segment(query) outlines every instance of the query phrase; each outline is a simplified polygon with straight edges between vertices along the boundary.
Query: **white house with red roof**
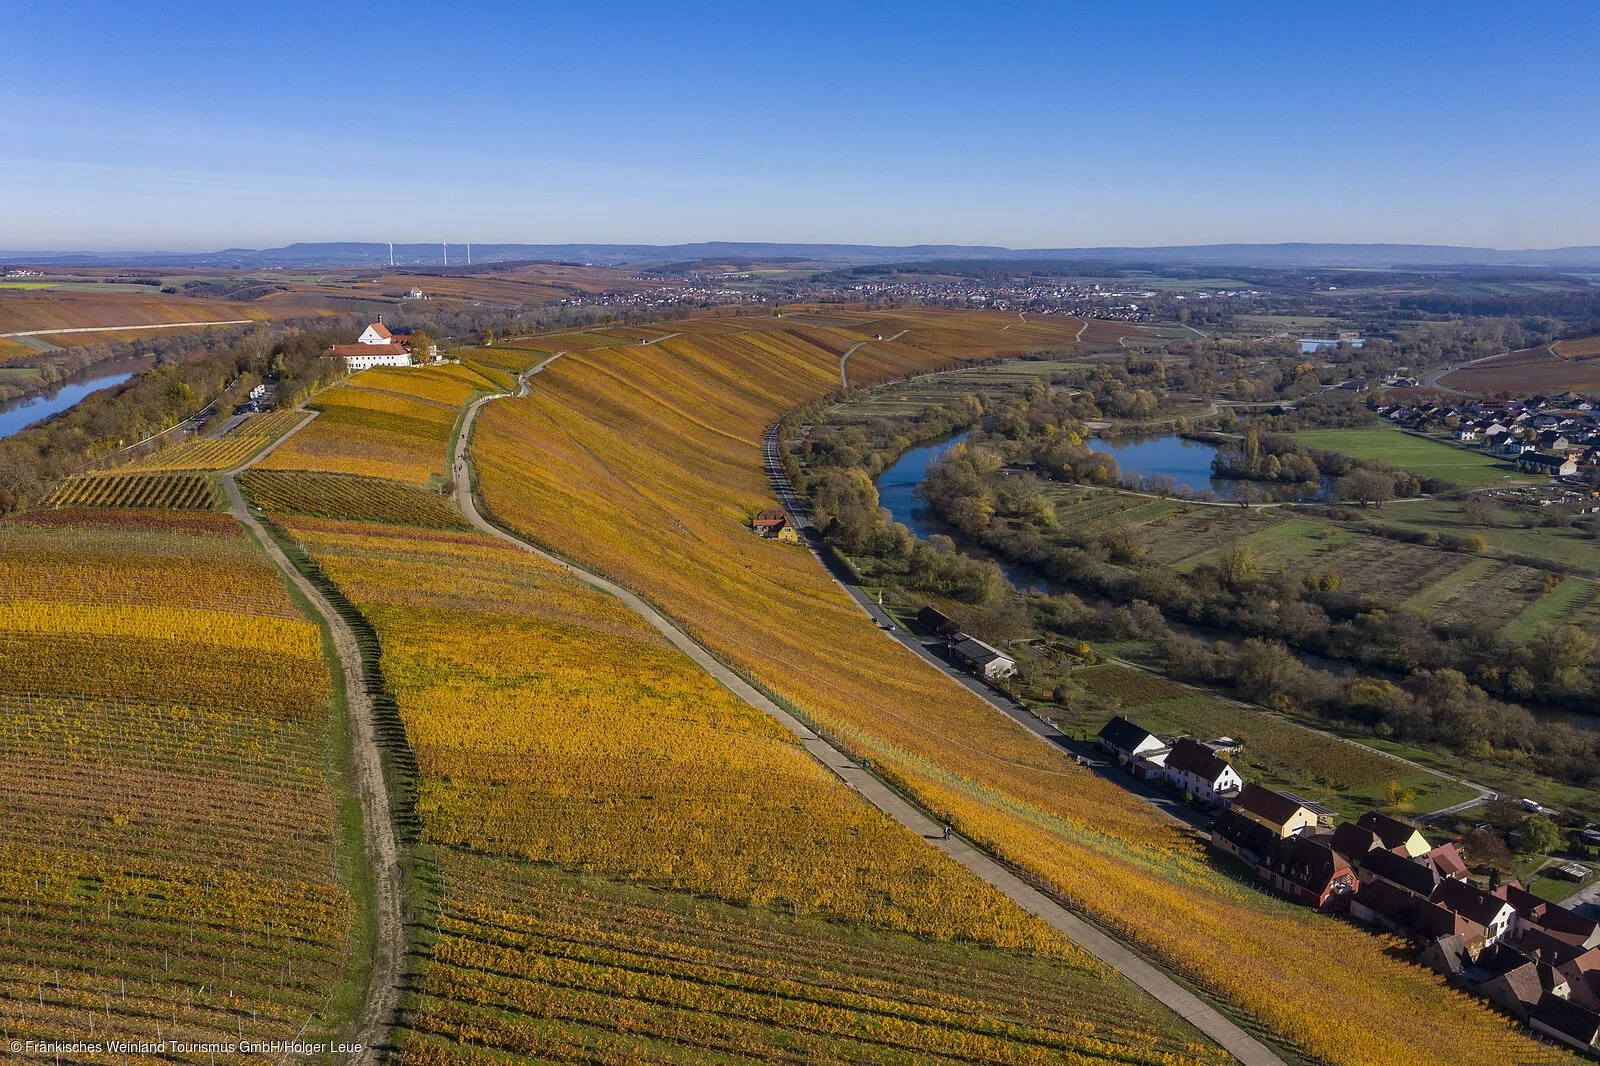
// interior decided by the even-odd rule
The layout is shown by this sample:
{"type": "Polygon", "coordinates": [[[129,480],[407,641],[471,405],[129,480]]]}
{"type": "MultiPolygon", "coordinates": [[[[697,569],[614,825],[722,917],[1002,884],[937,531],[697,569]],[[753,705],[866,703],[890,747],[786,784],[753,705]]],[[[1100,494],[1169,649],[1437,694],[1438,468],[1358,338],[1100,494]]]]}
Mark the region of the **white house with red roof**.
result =
{"type": "Polygon", "coordinates": [[[368,325],[358,338],[355,344],[333,345],[327,351],[326,355],[345,359],[348,370],[352,373],[378,366],[394,366],[401,367],[413,365],[412,354],[408,343],[395,337],[380,321],[368,325]]]}

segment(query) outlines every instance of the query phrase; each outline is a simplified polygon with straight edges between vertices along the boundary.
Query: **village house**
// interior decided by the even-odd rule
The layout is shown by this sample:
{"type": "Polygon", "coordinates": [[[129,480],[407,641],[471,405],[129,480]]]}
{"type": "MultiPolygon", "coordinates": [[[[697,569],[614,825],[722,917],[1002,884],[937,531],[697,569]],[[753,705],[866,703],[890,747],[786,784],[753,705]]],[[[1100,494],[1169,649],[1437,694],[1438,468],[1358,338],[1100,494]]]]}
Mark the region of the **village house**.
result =
{"type": "Polygon", "coordinates": [[[1357,869],[1363,884],[1381,880],[1425,898],[1430,897],[1442,879],[1435,867],[1428,863],[1413,860],[1403,855],[1380,848],[1375,848],[1356,856],[1349,857],[1357,869]]]}
{"type": "Polygon", "coordinates": [[[1356,876],[1345,859],[1334,851],[1325,840],[1310,836],[1292,836],[1279,839],[1256,867],[1257,875],[1268,884],[1301,903],[1319,909],[1329,909],[1344,905],[1357,886],[1356,876]]]}
{"type": "Polygon", "coordinates": [[[1529,1024],[1532,1029],[1574,1047],[1587,1051],[1593,1050],[1600,1031],[1600,1015],[1591,1010],[1551,993],[1545,993],[1529,1017],[1529,1024]]]}
{"type": "Polygon", "coordinates": [[[1016,672],[1016,664],[1013,659],[984,642],[962,633],[956,633],[949,647],[952,657],[976,675],[992,682],[1008,677],[1016,672]]]}
{"type": "Polygon", "coordinates": [[[1359,828],[1368,829],[1378,837],[1385,849],[1402,853],[1411,859],[1427,854],[1432,848],[1416,827],[1380,812],[1370,811],[1358,817],[1356,824],[1359,828]]]}
{"type": "Polygon", "coordinates": [[[1476,955],[1484,946],[1486,934],[1482,926],[1423,895],[1399,886],[1388,880],[1374,877],[1369,880],[1365,867],[1356,870],[1360,883],[1350,902],[1350,915],[1357,920],[1404,935],[1421,945],[1429,945],[1443,937],[1458,936],[1469,957],[1476,955]]]}
{"type": "Polygon", "coordinates": [[[751,528],[764,539],[774,539],[792,543],[798,541],[798,534],[788,513],[780,509],[763,509],[751,521],[751,528]]]}
{"type": "Polygon", "coordinates": [[[1565,979],[1549,965],[1537,963],[1522,953],[1501,944],[1481,953],[1475,963],[1469,962],[1459,975],[1459,979],[1518,1019],[1526,1022],[1546,993],[1566,999],[1569,994],[1569,987],[1565,979]]]}
{"type": "Polygon", "coordinates": [[[1121,715],[1116,715],[1097,734],[1097,746],[1122,763],[1130,763],[1136,755],[1166,748],[1166,744],[1147,730],[1121,715]]]}
{"type": "Polygon", "coordinates": [[[1213,823],[1210,841],[1211,846],[1254,867],[1266,856],[1270,849],[1282,839],[1273,828],[1230,807],[1219,815],[1213,823]]]}
{"type": "Polygon", "coordinates": [[[1229,803],[1229,809],[1270,828],[1276,837],[1285,838],[1317,827],[1319,820],[1317,812],[1297,797],[1265,788],[1254,783],[1245,783],[1238,796],[1229,803]]]}
{"type": "Polygon", "coordinates": [[[1164,763],[1166,778],[1172,785],[1198,800],[1214,804],[1242,790],[1243,780],[1233,767],[1208,747],[1185,737],[1175,742],[1164,763]]]}
{"type": "Polygon", "coordinates": [[[1484,946],[1491,946],[1500,941],[1511,929],[1515,919],[1515,910],[1508,901],[1460,880],[1446,878],[1439,881],[1431,897],[1432,901],[1484,928],[1484,946]]]}
{"type": "Polygon", "coordinates": [[[1516,460],[1518,469],[1524,473],[1545,474],[1554,477],[1564,477],[1576,475],[1578,469],[1576,461],[1564,453],[1546,453],[1528,450],[1521,453],[1516,460]]]}
{"type": "Polygon", "coordinates": [[[1353,822],[1343,822],[1336,827],[1331,843],[1335,850],[1353,862],[1357,862],[1359,857],[1375,848],[1381,847],[1381,842],[1376,833],[1353,822]]]}
{"type": "Polygon", "coordinates": [[[1513,883],[1509,883],[1496,890],[1516,911],[1516,919],[1512,939],[1519,942],[1528,931],[1535,930],[1584,950],[1600,946],[1600,923],[1558,904],[1546,901],[1513,883]]]}
{"type": "MultiPolygon", "coordinates": [[[[332,345],[324,354],[328,356],[343,359],[348,370],[353,373],[379,366],[405,367],[413,365],[412,353],[408,342],[397,338],[380,322],[367,325],[354,344],[332,345]]],[[[420,353],[430,359],[435,352],[420,353]]]]}

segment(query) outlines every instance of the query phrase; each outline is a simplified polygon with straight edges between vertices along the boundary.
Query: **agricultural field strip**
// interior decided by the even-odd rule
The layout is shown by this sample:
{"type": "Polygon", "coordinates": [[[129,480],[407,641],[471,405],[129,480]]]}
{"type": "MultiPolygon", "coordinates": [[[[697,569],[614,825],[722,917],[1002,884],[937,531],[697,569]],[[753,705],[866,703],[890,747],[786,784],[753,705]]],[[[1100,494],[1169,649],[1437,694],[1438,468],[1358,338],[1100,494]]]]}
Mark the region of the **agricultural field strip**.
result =
{"type": "Polygon", "coordinates": [[[481,407],[499,396],[479,398],[468,409],[454,450],[457,501],[466,519],[480,530],[532,553],[618,598],[739,698],[774,718],[799,739],[806,750],[879,809],[925,839],[1075,943],[1115,969],[1230,1052],[1247,1066],[1285,1066],[1277,1055],[1139,955],[1081,919],[960,838],[942,839],[942,826],[744,680],[629,589],[557,557],[483,519],[465,477],[472,426],[481,407]]]}
{"type": "MultiPolygon", "coordinates": [[[[353,632],[313,584],[298,571],[247,507],[236,479],[236,469],[221,475],[233,517],[253,534],[268,557],[319,614],[331,634],[343,673],[347,714],[358,778],[353,784],[361,804],[365,856],[372,865],[377,925],[372,971],[354,1040],[365,1047],[351,1062],[377,1064],[381,1048],[389,1043],[389,1034],[398,1005],[405,966],[405,939],[398,844],[391,804],[375,732],[373,703],[365,688],[361,650],[353,632]]],[[[314,419],[315,412],[274,444],[274,448],[314,419]]],[[[247,461],[245,467],[265,456],[264,452],[247,461]]]]}

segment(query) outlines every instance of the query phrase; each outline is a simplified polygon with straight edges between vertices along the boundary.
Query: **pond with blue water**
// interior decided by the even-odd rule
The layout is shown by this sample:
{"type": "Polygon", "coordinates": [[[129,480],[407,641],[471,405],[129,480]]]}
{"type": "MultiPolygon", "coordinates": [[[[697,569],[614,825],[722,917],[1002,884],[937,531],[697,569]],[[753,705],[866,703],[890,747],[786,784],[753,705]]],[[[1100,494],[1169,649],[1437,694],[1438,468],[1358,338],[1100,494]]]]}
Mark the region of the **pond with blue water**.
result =
{"type": "MultiPolygon", "coordinates": [[[[1168,435],[1156,437],[1089,440],[1090,448],[1115,457],[1124,478],[1164,475],[1195,496],[1207,494],[1218,500],[1236,500],[1243,485],[1252,484],[1261,495],[1270,492],[1278,499],[1317,499],[1326,491],[1326,484],[1314,492],[1296,495],[1292,491],[1305,486],[1243,482],[1211,476],[1211,463],[1218,450],[1215,445],[1168,435]]],[[[1031,570],[999,558],[940,519],[916,492],[930,470],[948,449],[968,438],[970,431],[909,450],[877,478],[880,505],[921,539],[943,534],[955,540],[966,554],[995,560],[1017,588],[1050,591],[1050,584],[1031,570]]]]}

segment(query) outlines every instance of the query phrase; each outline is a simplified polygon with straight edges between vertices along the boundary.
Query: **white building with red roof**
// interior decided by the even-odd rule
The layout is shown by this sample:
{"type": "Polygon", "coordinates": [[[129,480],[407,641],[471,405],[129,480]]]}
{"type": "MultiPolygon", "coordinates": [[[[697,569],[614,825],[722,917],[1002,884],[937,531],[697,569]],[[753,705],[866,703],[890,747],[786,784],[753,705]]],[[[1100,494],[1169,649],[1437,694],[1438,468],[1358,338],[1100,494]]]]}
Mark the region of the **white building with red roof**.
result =
{"type": "Polygon", "coordinates": [[[368,325],[358,338],[356,344],[332,345],[326,355],[345,359],[348,370],[352,373],[378,366],[412,366],[413,362],[409,346],[404,340],[397,339],[380,321],[368,325]]]}

